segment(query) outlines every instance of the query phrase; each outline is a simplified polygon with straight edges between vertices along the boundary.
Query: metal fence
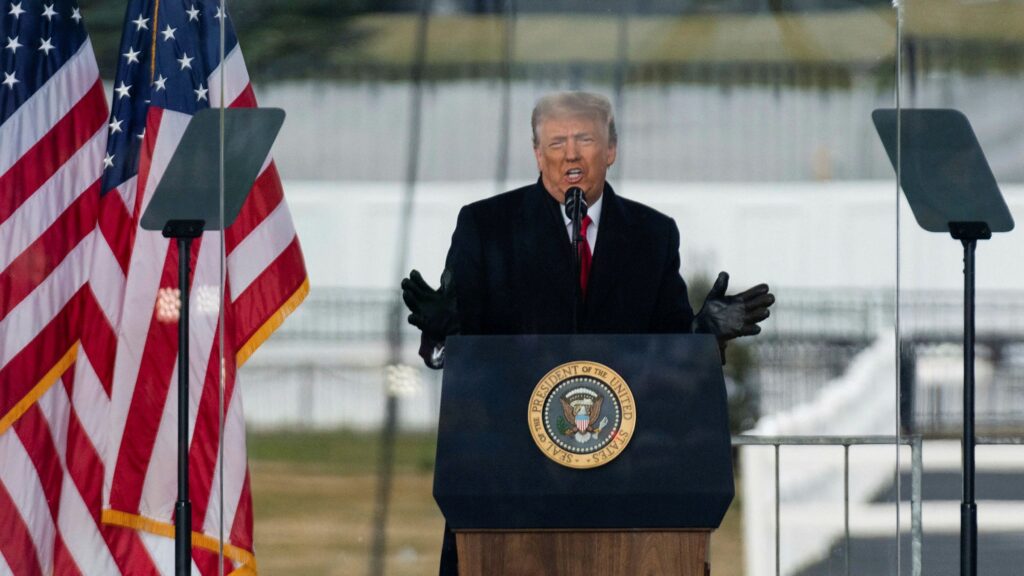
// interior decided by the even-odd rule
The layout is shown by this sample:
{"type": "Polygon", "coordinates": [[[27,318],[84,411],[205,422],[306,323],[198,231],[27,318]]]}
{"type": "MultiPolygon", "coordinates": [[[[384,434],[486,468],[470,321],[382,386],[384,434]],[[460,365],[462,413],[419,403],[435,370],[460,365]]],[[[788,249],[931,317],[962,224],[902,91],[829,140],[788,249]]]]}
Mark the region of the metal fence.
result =
{"type": "Polygon", "coordinates": [[[912,452],[911,523],[913,576],[921,576],[922,530],[921,516],[922,502],[921,497],[923,464],[922,457],[922,440],[920,436],[762,436],[739,435],[732,438],[732,446],[771,446],[774,450],[775,531],[774,535],[775,557],[775,576],[781,575],[781,526],[780,461],[779,454],[781,446],[842,446],[844,455],[843,513],[844,525],[843,547],[844,551],[844,574],[849,576],[851,572],[850,547],[851,542],[850,521],[850,489],[849,474],[850,466],[849,455],[851,446],[882,445],[909,445],[912,452]]]}
{"type": "MultiPolygon", "coordinates": [[[[893,290],[832,290],[778,289],[771,320],[760,337],[739,341],[733,345],[744,349],[745,356],[738,366],[729,366],[754,405],[746,407],[756,415],[776,413],[810,401],[826,384],[843,374],[854,357],[883,333],[895,330],[896,299],[893,290]]],[[[960,424],[962,295],[944,292],[909,292],[901,295],[901,373],[899,379],[904,398],[903,417],[908,429],[921,433],[954,431],[960,424]]],[[[978,294],[978,425],[991,429],[1024,423],[1024,292],[983,292],[978,294]]],[[[386,341],[388,308],[398,291],[318,288],[273,337],[272,344],[299,347],[319,346],[335,347],[338,359],[344,349],[361,358],[355,370],[363,375],[370,367],[364,361],[368,356],[357,351],[386,341]]],[[[246,369],[258,380],[286,378],[289,366],[298,374],[316,372],[301,360],[286,356],[275,366],[263,362],[246,369]]],[[[337,359],[329,370],[337,384],[366,378],[345,375],[345,361],[337,359]]],[[[418,335],[414,327],[406,325],[407,342],[415,342],[418,335]]],[[[383,360],[378,370],[383,374],[383,360]]]]}
{"type": "MultiPolygon", "coordinates": [[[[772,318],[758,340],[772,339],[818,341],[823,339],[850,342],[871,341],[880,330],[893,330],[896,307],[895,291],[891,289],[776,288],[777,303],[772,307],[772,318]]],[[[319,287],[312,291],[304,303],[274,335],[274,341],[287,340],[317,341],[330,340],[376,340],[384,335],[388,306],[399,294],[397,290],[319,287]]],[[[962,293],[943,291],[905,291],[900,298],[902,337],[922,342],[960,339],[962,332],[962,293]]],[[[978,291],[976,313],[979,339],[1004,338],[1012,342],[1024,341],[1024,291],[978,291]]]]}
{"type": "MultiPolygon", "coordinates": [[[[910,536],[911,576],[920,576],[923,572],[923,540],[924,530],[922,521],[924,472],[923,460],[924,444],[922,436],[917,434],[896,436],[763,436],[742,435],[732,436],[733,447],[748,447],[759,446],[772,447],[774,452],[774,526],[775,576],[781,575],[781,524],[782,512],[780,492],[780,447],[785,446],[829,446],[842,447],[844,456],[843,473],[843,519],[844,529],[842,544],[844,556],[843,573],[848,576],[853,572],[850,555],[851,545],[850,514],[850,447],[875,445],[908,446],[911,452],[911,475],[910,498],[911,514],[910,536]]],[[[978,436],[975,445],[1018,446],[1024,445],[1024,436],[978,436]]],[[[894,469],[894,482],[898,474],[898,470],[894,469]]]]}

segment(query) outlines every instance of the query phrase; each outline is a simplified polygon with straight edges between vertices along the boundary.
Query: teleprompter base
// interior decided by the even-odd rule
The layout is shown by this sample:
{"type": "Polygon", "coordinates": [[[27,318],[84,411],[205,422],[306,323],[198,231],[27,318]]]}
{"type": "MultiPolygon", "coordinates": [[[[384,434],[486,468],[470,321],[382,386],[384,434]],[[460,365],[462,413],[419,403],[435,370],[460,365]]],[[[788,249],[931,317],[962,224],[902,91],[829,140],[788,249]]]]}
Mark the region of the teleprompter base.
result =
{"type": "Polygon", "coordinates": [[[460,576],[628,576],[657,576],[669,574],[680,576],[706,576],[710,574],[709,553],[710,530],[636,530],[620,531],[608,530],[568,531],[553,530],[531,531],[456,531],[460,576]]]}

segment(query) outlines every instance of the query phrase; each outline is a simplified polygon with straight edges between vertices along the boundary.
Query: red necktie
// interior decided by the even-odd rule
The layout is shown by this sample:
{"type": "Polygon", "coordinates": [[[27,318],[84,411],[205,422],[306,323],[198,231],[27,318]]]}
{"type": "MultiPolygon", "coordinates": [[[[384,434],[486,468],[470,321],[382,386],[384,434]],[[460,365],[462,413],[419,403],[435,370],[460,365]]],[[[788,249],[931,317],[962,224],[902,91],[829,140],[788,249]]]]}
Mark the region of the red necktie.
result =
{"type": "Polygon", "coordinates": [[[582,238],[578,246],[580,261],[580,286],[582,297],[586,297],[588,281],[591,267],[592,255],[591,247],[587,238],[587,232],[592,221],[589,215],[582,220],[580,234],[582,238]]]}

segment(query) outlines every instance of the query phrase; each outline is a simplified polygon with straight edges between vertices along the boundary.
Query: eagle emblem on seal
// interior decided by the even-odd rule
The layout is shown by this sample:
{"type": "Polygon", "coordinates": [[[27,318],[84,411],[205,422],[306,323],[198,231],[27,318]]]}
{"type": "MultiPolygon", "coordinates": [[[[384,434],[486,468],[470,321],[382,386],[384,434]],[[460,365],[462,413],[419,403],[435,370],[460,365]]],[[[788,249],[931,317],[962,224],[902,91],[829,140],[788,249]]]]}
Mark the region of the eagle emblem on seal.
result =
{"type": "Polygon", "coordinates": [[[604,398],[596,392],[588,388],[580,387],[571,390],[559,398],[561,404],[566,425],[562,431],[564,435],[574,437],[578,442],[586,443],[593,437],[597,437],[609,419],[605,418],[598,423],[604,398]]]}

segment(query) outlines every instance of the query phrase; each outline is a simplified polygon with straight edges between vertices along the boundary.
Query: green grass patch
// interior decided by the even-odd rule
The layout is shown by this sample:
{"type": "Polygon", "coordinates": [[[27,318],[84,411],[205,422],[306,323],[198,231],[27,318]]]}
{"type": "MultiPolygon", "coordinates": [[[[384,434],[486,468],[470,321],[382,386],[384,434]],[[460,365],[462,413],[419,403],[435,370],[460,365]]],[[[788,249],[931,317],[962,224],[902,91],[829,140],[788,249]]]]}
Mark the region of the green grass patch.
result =
{"type": "MultiPolygon", "coordinates": [[[[262,463],[288,464],[305,470],[330,472],[340,474],[363,474],[376,472],[379,460],[381,445],[381,434],[371,433],[338,430],[334,431],[294,431],[248,432],[248,454],[251,462],[262,463]]],[[[403,433],[396,436],[394,465],[396,472],[430,473],[433,469],[436,445],[436,433],[403,433]]]]}

